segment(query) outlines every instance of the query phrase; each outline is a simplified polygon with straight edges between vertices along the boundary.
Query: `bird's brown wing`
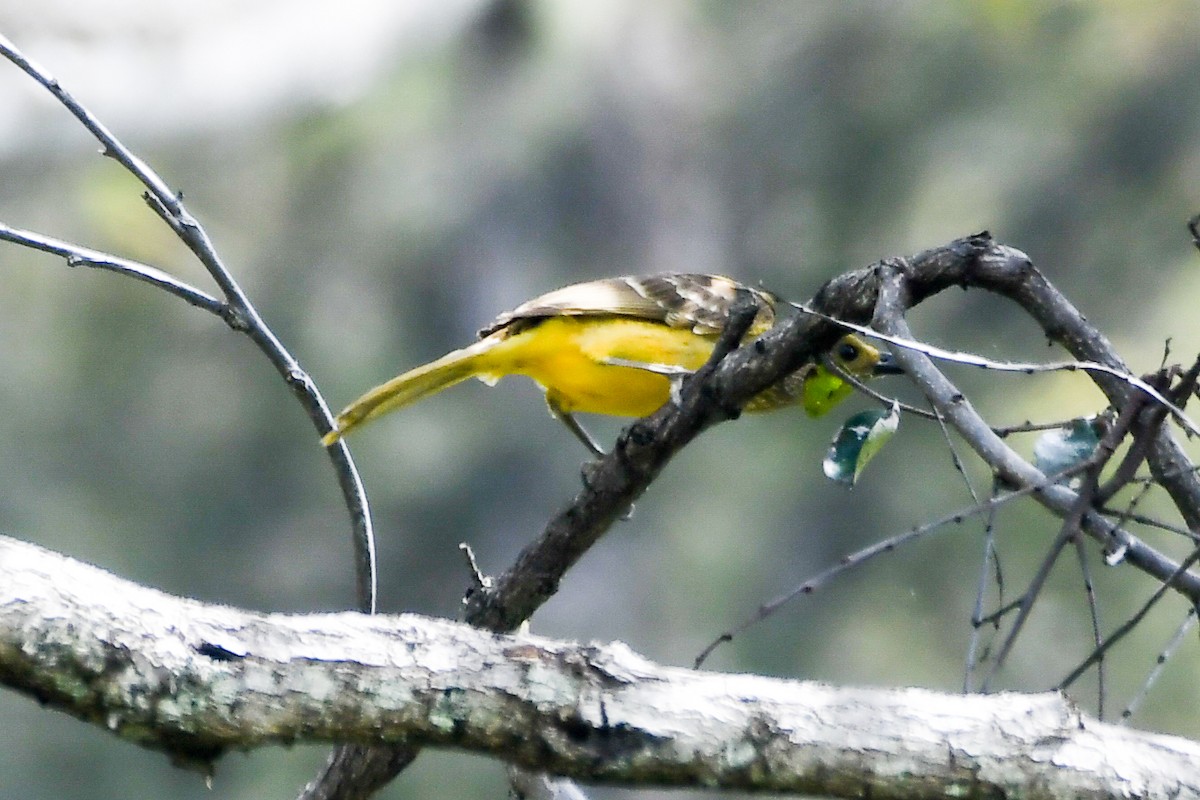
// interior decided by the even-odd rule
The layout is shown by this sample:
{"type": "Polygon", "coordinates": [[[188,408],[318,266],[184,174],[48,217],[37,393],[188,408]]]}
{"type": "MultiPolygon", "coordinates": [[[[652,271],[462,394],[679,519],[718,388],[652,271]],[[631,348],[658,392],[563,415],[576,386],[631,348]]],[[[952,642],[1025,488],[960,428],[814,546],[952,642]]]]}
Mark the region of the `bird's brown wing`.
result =
{"type": "Polygon", "coordinates": [[[623,316],[660,322],[674,328],[689,328],[699,335],[715,335],[723,329],[740,287],[749,292],[760,309],[750,333],[756,335],[774,325],[776,297],[769,292],[741,285],[729,278],[717,275],[686,273],[666,273],[657,275],[616,277],[571,285],[534,298],[499,316],[479,334],[483,337],[523,321],[535,322],[552,316],[623,316]]]}

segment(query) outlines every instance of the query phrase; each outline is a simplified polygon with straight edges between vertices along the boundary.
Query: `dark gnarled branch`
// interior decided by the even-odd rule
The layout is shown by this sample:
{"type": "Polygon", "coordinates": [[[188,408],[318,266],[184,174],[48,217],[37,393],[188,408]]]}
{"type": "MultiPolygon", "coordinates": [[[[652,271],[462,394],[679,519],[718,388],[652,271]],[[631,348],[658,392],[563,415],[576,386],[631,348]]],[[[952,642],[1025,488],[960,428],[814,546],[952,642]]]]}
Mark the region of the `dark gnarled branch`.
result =
{"type": "MultiPolygon", "coordinates": [[[[485,591],[475,590],[468,598],[466,617],[473,624],[501,631],[514,629],[554,593],[566,571],[646,489],[675,454],[703,430],[728,418],[729,411],[766,389],[832,343],[841,334],[838,326],[803,314],[776,327],[754,342],[711,364],[684,387],[680,404],[671,404],[626,430],[611,453],[588,471],[583,490],[518,557],[517,562],[485,591]]],[[[903,288],[877,316],[902,326],[904,311],[949,287],[980,288],[1016,301],[1052,339],[1063,344],[1075,357],[1126,370],[1111,344],[1039,272],[1024,253],[996,242],[986,232],[954,241],[897,262],[885,262],[839,276],[825,285],[810,304],[817,311],[848,322],[864,323],[877,313],[883,288],[902,278],[903,288]]],[[[1088,525],[1099,537],[1116,537],[1128,550],[1128,561],[1161,581],[1169,580],[1191,597],[1200,597],[1200,580],[1190,573],[1178,574],[1178,564],[1096,514],[1087,515],[1088,525]]],[[[1001,442],[981,419],[957,414],[961,432],[990,466],[1019,486],[1041,486],[1046,478],[1001,442]]],[[[1176,498],[1200,497],[1195,475],[1178,466],[1187,459],[1169,431],[1162,428],[1156,437],[1156,452],[1173,459],[1168,488],[1176,498]]],[[[349,766],[381,775],[388,771],[368,769],[386,762],[399,763],[394,748],[363,749],[349,766]]],[[[1069,513],[1077,494],[1063,486],[1051,486],[1033,493],[1057,514],[1069,513]]],[[[1129,398],[1130,385],[1102,373],[1096,381],[1118,408],[1129,398]]],[[[943,414],[963,396],[946,381],[943,414]]],[[[918,375],[932,374],[905,355],[906,365],[918,375]]],[[[1185,519],[1200,518],[1195,505],[1185,519]]],[[[339,796],[314,793],[310,798],[339,796]]]]}

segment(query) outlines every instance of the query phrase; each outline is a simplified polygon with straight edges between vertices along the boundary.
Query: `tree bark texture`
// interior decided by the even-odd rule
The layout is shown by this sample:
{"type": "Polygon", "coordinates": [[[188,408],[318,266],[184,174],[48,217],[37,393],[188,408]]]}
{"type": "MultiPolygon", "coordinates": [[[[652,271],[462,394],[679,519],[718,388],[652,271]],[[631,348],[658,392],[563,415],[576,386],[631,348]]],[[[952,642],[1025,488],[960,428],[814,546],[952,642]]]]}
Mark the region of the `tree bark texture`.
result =
{"type": "Polygon", "coordinates": [[[1101,723],[1080,713],[1058,694],[948,695],[917,689],[850,689],[754,676],[697,672],[650,663],[621,644],[589,645],[491,633],[452,622],[411,615],[370,616],[354,613],[303,615],[263,614],[176,598],[29,544],[0,536],[0,683],[188,764],[207,769],[224,750],[305,741],[453,747],[487,754],[522,767],[593,782],[667,786],[707,786],[851,797],[1200,798],[1200,744],[1101,723]]]}

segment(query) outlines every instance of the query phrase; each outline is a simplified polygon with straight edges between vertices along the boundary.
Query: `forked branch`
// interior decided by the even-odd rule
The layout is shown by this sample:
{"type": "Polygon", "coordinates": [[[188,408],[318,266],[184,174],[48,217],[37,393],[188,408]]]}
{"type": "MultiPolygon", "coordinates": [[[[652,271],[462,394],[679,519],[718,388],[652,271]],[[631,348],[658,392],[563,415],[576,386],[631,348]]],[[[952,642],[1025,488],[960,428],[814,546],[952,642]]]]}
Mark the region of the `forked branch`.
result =
{"type": "MultiPolygon", "coordinates": [[[[23,55],[7,38],[0,34],[0,54],[52,94],[101,145],[101,153],[117,161],[147,189],[143,197],[205,267],[224,299],[216,298],[156,268],[0,222],[0,239],[65,258],[68,266],[86,266],[113,271],[150,284],[220,317],[229,327],[247,335],[272,364],[303,407],[319,435],[332,429],[332,414],[318,387],[268,326],[218,254],[205,229],[187,209],[180,194],[125,145],[46,70],[23,55]]],[[[356,606],[369,614],[375,611],[377,578],[373,529],[366,494],[349,449],[344,444],[328,449],[350,517],[356,576],[356,606]]]]}

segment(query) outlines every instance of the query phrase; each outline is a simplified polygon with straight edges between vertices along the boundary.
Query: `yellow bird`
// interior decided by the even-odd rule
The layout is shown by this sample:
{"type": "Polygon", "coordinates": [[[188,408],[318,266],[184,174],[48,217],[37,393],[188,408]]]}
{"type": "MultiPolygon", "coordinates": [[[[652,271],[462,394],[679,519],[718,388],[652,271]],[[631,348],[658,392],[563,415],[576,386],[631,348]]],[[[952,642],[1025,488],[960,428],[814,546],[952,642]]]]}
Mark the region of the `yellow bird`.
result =
{"type": "MultiPolygon", "coordinates": [[[[334,429],[322,438],[327,447],[369,421],[473,377],[491,385],[507,375],[527,375],[542,388],[551,414],[563,422],[593,453],[603,452],[572,416],[577,412],[629,417],[649,416],[671,398],[671,379],[705,364],[741,290],[747,291],[759,309],[745,340],[756,338],[776,324],[778,298],[769,292],[741,285],[726,276],[700,274],[665,274],[642,277],[619,277],[571,285],[529,300],[479,332],[479,341],[398,376],[367,392],[339,413],[334,429]]],[[[748,402],[747,411],[766,411],[801,402],[810,416],[822,415],[848,395],[853,387],[835,374],[839,369],[859,379],[900,372],[890,357],[853,335],[846,335],[825,356],[830,366],[809,363],[748,402]]]]}

